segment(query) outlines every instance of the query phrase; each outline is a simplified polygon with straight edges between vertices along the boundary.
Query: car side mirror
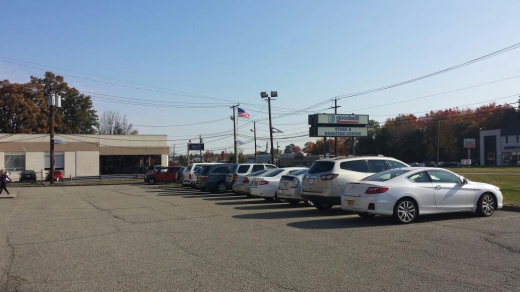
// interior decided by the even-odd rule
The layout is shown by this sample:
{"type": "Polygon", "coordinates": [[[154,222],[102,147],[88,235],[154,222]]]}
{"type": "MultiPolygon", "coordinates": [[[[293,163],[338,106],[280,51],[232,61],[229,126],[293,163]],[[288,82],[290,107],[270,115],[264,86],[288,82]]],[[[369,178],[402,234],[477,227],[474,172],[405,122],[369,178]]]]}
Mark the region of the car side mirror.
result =
{"type": "Polygon", "coordinates": [[[468,180],[466,178],[462,178],[462,184],[464,185],[468,184],[468,180]]]}

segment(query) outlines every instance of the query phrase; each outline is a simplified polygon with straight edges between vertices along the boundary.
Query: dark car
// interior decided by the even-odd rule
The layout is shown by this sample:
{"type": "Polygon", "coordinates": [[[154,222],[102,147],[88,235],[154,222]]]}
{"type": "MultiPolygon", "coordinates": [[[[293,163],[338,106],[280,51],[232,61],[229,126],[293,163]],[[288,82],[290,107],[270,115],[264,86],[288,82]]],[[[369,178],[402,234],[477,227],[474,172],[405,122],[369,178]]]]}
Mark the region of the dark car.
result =
{"type": "Polygon", "coordinates": [[[144,179],[144,183],[155,184],[158,182],[176,182],[178,177],[178,173],[181,168],[182,167],[176,166],[172,166],[174,167],[164,167],[158,168],[155,172],[151,173],[145,175],[144,179]]]}
{"type": "Polygon", "coordinates": [[[216,165],[207,165],[202,167],[198,175],[196,187],[201,190],[208,190],[213,193],[222,193],[227,192],[228,188],[226,184],[226,175],[231,173],[230,164],[218,164],[216,165]]]}
{"type": "Polygon", "coordinates": [[[32,170],[25,170],[20,172],[20,176],[19,180],[20,182],[29,181],[36,182],[37,178],[36,172],[32,170]]]}
{"type": "MultiPolygon", "coordinates": [[[[64,176],[62,171],[58,170],[54,170],[54,181],[58,181],[63,180],[64,176]]],[[[50,172],[49,172],[46,177],[46,181],[50,181],[50,172]]]]}

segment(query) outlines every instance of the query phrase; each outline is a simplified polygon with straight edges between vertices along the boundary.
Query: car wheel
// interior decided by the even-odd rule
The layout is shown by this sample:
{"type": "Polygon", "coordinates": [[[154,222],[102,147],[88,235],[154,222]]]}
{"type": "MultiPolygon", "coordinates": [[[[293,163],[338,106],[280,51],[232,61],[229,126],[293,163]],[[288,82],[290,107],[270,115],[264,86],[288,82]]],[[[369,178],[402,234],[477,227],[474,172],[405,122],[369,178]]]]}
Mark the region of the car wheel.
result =
{"type": "Polygon", "coordinates": [[[293,205],[294,206],[298,205],[299,203],[299,201],[297,200],[287,200],[289,204],[293,205]]]}
{"type": "Polygon", "coordinates": [[[314,203],[313,202],[309,200],[305,200],[304,203],[305,205],[309,207],[313,207],[314,205],[314,203]]]}
{"type": "Polygon", "coordinates": [[[255,197],[250,194],[246,194],[246,197],[250,198],[255,197]]]}
{"type": "Polygon", "coordinates": [[[149,178],[148,183],[152,185],[156,184],[156,179],[154,178],[149,178]]]}
{"type": "Polygon", "coordinates": [[[488,217],[492,215],[493,215],[495,208],[495,200],[494,196],[488,193],[484,193],[479,199],[477,203],[477,213],[479,216],[488,217]]]}
{"type": "Polygon", "coordinates": [[[274,200],[274,198],[268,197],[264,197],[264,201],[265,200],[269,202],[274,200]]]}
{"type": "Polygon", "coordinates": [[[393,216],[395,220],[399,223],[404,224],[408,224],[413,222],[416,220],[418,213],[418,209],[415,202],[412,200],[408,198],[404,198],[404,199],[399,200],[394,207],[393,216]]]}
{"type": "Polygon", "coordinates": [[[323,211],[331,209],[333,206],[332,204],[324,202],[314,202],[313,200],[314,207],[319,210],[323,211]]]}
{"type": "Polygon", "coordinates": [[[225,193],[227,190],[226,184],[221,182],[221,183],[218,184],[216,188],[217,193],[225,193]]]}
{"type": "Polygon", "coordinates": [[[374,214],[366,213],[358,213],[358,216],[362,218],[374,218],[375,216],[374,214]]]}

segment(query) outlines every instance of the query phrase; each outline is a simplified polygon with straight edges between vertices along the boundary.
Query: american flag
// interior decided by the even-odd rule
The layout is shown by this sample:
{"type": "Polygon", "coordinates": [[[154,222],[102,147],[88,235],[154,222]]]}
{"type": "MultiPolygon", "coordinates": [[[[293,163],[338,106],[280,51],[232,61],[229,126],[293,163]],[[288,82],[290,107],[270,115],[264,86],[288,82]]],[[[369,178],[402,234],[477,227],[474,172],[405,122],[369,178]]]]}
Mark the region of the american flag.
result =
{"type": "Polygon", "coordinates": [[[241,108],[238,108],[238,117],[240,117],[248,119],[250,118],[250,114],[241,108]]]}

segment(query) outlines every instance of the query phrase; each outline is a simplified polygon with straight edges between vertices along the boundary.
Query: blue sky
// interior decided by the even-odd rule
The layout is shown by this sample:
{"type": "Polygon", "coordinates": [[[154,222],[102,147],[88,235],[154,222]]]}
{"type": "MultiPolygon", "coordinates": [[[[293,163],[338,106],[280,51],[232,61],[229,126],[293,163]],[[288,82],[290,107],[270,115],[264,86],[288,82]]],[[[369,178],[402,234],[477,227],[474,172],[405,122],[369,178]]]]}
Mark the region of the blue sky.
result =
{"type": "MultiPolygon", "coordinates": [[[[92,96],[97,111],[113,110],[125,114],[141,134],[168,134],[170,146],[175,144],[178,152],[184,153],[187,140],[202,134],[208,149],[218,152],[225,148],[230,152],[233,144],[230,106],[237,102],[258,121],[258,137],[268,137],[267,107],[259,95],[260,91],[278,90],[279,98],[273,102],[273,126],[285,132],[274,136],[282,150],[289,142],[301,146],[312,138],[276,139],[281,137],[304,136],[307,131],[307,111],[287,116],[290,111],[306,108],[337,96],[372,89],[417,77],[453,66],[520,42],[519,1],[206,1],[149,1],[138,4],[127,1],[0,1],[0,78],[16,82],[27,82],[30,75],[41,76],[47,70],[63,75],[69,84],[92,96]],[[183,127],[146,127],[150,125],[195,124],[215,120],[219,121],[183,127]]],[[[382,122],[395,115],[413,113],[420,115],[427,111],[452,107],[475,107],[492,100],[498,103],[517,102],[520,91],[520,48],[475,64],[431,78],[384,91],[340,100],[340,113],[369,114],[370,118],[382,122]],[[511,77],[515,78],[471,89],[391,105],[387,104],[511,77]]],[[[239,119],[239,140],[246,142],[252,137],[248,120],[239,119]]],[[[330,103],[311,109],[318,112],[332,112],[330,103]]],[[[240,147],[247,153],[252,153],[254,146],[251,142],[240,147]]],[[[265,139],[260,138],[258,143],[265,147],[265,139]]]]}

